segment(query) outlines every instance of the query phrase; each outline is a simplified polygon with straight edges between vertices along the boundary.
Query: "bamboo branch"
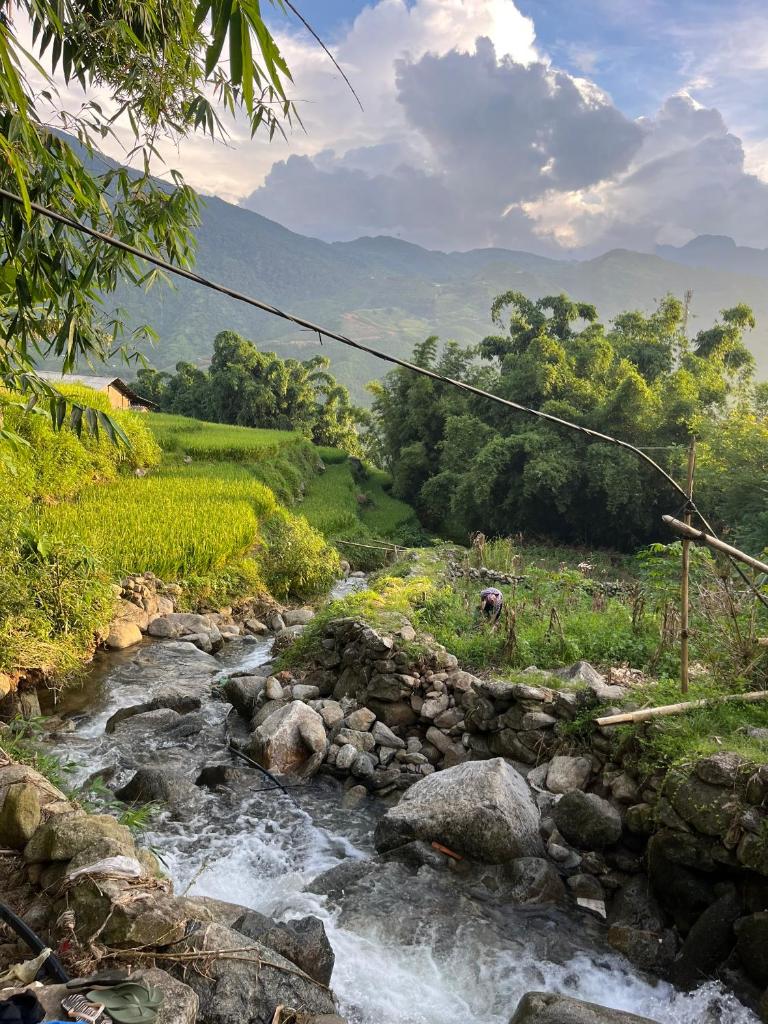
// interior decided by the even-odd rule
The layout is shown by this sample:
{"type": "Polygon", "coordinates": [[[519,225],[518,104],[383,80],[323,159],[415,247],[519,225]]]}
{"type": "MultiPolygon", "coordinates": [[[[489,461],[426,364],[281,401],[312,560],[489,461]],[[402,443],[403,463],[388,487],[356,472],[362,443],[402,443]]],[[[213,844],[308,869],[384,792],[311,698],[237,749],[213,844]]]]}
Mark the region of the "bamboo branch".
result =
{"type": "Polygon", "coordinates": [[[751,567],[759,572],[768,574],[768,564],[764,563],[704,531],[695,528],[669,515],[665,515],[661,518],[672,530],[687,539],[703,544],[751,567]]]}
{"type": "Polygon", "coordinates": [[[764,690],[685,702],[606,716],[595,720],[596,725],[600,727],[612,726],[621,724],[641,722],[657,717],[674,715],[688,712],[693,709],[711,706],[727,702],[739,702],[752,703],[768,698],[768,690],[764,690]]]}

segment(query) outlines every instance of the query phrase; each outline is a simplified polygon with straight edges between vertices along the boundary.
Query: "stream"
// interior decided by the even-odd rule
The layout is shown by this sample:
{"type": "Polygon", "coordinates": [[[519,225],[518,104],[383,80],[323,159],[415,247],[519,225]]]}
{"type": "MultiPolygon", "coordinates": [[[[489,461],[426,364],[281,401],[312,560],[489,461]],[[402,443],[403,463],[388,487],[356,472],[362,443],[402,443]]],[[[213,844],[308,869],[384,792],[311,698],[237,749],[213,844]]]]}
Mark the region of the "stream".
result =
{"type": "MultiPolygon", "coordinates": [[[[83,687],[66,695],[56,712],[74,723],[74,732],[56,734],[49,749],[71,765],[70,785],[78,785],[99,771],[112,788],[127,781],[139,764],[150,763],[181,771],[192,782],[204,765],[225,764],[235,768],[231,785],[213,792],[201,786],[199,800],[184,821],[174,820],[167,811],[153,818],[141,841],[160,856],[178,894],[206,896],[247,906],[284,921],[312,914],[322,919],[337,958],[332,980],[341,1013],[352,1024],[508,1024],[521,995],[531,989],[559,992],[650,1017],[662,1024],[755,1024],[758,1018],[713,983],[687,995],[646,977],[608,947],[602,923],[586,912],[548,907],[523,908],[499,900],[486,888],[448,872],[377,861],[372,844],[373,827],[384,808],[369,801],[359,810],[342,806],[343,788],[325,775],[281,794],[262,775],[238,762],[226,749],[225,728],[229,705],[215,699],[203,699],[201,732],[183,739],[134,730],[105,736],[104,725],[115,709],[139,703],[172,686],[206,694],[215,678],[210,661],[180,652],[168,641],[147,641],[138,648],[99,655],[83,687]]],[[[232,640],[216,657],[220,676],[268,663],[272,638],[232,640]]],[[[336,585],[330,598],[339,598],[366,581],[353,578],[336,585]]]]}

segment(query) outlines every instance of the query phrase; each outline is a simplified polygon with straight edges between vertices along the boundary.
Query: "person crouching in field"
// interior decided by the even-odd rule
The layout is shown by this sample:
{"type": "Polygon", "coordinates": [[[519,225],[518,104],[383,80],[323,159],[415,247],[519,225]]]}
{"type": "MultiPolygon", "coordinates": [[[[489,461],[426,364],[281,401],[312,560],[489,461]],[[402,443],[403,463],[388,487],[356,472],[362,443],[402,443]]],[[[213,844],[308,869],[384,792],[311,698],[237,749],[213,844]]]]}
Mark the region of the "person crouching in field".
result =
{"type": "Polygon", "coordinates": [[[503,608],[503,594],[496,588],[490,587],[481,591],[480,598],[480,611],[487,621],[495,628],[500,618],[503,608]]]}

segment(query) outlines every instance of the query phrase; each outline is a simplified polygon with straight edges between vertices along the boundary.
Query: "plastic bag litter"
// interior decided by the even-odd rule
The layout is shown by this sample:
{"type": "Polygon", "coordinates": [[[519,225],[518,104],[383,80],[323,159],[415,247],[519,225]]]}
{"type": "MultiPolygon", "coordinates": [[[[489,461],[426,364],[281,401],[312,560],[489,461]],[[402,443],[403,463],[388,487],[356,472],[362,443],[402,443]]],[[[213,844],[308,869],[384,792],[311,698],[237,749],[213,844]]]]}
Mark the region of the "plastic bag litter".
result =
{"type": "Polygon", "coordinates": [[[92,864],[83,866],[67,873],[67,880],[86,874],[91,875],[108,875],[134,878],[141,877],[144,872],[142,866],[136,858],[123,855],[119,855],[102,859],[92,864]]]}
{"type": "Polygon", "coordinates": [[[17,982],[23,985],[29,985],[34,981],[40,969],[51,954],[52,950],[45,947],[37,957],[32,960],[13,965],[4,973],[0,977],[0,983],[11,982],[17,982]]]}

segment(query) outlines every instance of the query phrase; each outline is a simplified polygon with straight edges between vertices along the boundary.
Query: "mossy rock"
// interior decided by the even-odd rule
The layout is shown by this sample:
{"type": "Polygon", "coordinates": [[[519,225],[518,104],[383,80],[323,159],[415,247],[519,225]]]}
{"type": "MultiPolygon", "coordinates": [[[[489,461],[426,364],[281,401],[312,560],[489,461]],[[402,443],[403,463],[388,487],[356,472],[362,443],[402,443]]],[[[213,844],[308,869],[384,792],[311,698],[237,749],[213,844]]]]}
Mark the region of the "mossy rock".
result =
{"type": "Polygon", "coordinates": [[[122,825],[113,817],[106,815],[88,815],[81,812],[55,816],[37,829],[24,850],[24,858],[27,863],[40,863],[48,861],[69,861],[84,850],[105,839],[110,840],[121,847],[123,853],[135,856],[135,845],[129,829],[122,825]]]}
{"type": "Polygon", "coordinates": [[[704,835],[721,837],[725,837],[741,813],[741,804],[737,795],[733,789],[705,782],[695,775],[688,776],[679,771],[673,771],[668,775],[663,792],[674,809],[686,823],[704,835]]]}
{"type": "Polygon", "coordinates": [[[41,819],[41,808],[40,795],[36,786],[29,782],[20,782],[9,786],[0,813],[0,842],[11,849],[20,850],[24,848],[40,825],[41,819]]]}

